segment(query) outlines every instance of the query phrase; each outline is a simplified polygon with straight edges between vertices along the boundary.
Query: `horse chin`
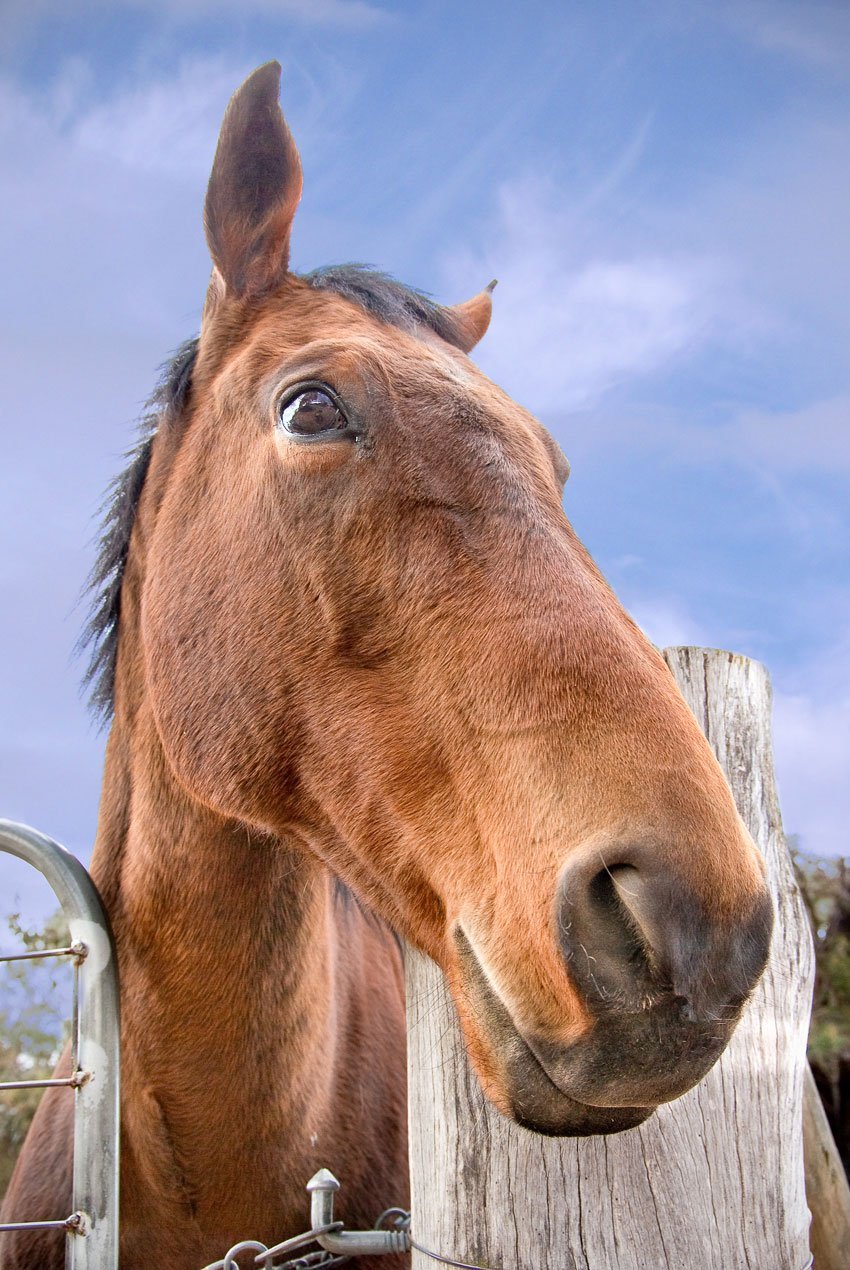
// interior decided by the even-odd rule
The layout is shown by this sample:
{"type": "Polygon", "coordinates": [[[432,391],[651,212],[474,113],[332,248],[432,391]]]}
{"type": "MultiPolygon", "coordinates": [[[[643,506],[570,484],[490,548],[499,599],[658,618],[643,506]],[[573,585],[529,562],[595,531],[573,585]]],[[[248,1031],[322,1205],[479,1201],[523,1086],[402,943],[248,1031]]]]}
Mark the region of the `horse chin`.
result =
{"type": "Polygon", "coordinates": [[[593,1106],[578,1101],[557,1087],[519,1036],[518,1039],[526,1053],[512,1055],[503,1068],[502,1077],[506,1087],[507,1100],[505,1108],[511,1119],[523,1127],[544,1135],[576,1137],[613,1134],[637,1127],[653,1114],[655,1107],[615,1107],[593,1106]]]}
{"type": "Polygon", "coordinates": [[[470,1057],[488,1097],[503,1114],[525,1128],[549,1136],[587,1136],[617,1133],[641,1125],[654,1111],[656,1106],[618,1106],[592,1105],[575,1098],[555,1081],[516,1028],[508,1010],[493,990],[463,932],[457,928],[454,937],[462,972],[463,990],[460,1017],[467,1038],[470,1057]]]}

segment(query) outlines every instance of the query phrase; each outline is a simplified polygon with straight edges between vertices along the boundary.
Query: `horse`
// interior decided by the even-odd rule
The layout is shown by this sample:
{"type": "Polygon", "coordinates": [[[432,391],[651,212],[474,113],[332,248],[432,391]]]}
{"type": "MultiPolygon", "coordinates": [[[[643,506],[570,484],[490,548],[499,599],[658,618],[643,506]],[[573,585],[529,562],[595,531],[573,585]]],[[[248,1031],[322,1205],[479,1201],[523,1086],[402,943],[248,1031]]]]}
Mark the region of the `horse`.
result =
{"type": "MultiPolygon", "coordinates": [[[[570,466],[539,422],[485,377],[468,356],[491,322],[492,288],[451,307],[360,265],[290,272],[290,233],[303,182],[299,155],[279,106],[280,65],[260,66],[236,92],[225,113],[205,202],[205,230],[213,265],[199,333],[169,365],[135,455],[115,489],[94,581],[99,595],[90,628],[94,701],[112,717],[92,871],[115,929],[122,993],[121,1267],[195,1270],[247,1236],[272,1244],[305,1228],[304,1181],[325,1164],[343,1180],[338,1216],[350,1227],[370,1225],[382,1208],[407,1203],[403,939],[424,951],[445,971],[471,1062],[486,1095],[504,1115],[541,1134],[580,1135],[625,1132],[698,1082],[721,1053],[766,960],[773,918],[760,858],[739,817],[719,768],[660,655],[618,602],[567,521],[561,497],[570,466]]],[[[39,1108],[9,1188],[4,1214],[54,1215],[70,1197],[70,1105],[51,1089],[39,1108]]],[[[61,1267],[61,1241],[53,1232],[3,1245],[8,1270],[61,1267]]],[[[362,1270],[406,1262],[365,1257],[362,1270]]]]}

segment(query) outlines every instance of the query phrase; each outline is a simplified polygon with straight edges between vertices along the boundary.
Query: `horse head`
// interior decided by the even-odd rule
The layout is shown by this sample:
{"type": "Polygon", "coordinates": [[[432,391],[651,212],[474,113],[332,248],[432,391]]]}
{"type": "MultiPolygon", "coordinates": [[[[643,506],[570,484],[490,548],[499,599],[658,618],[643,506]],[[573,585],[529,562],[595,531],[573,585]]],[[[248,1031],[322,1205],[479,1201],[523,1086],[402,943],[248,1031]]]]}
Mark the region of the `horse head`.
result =
{"type": "Polygon", "coordinates": [[[468,357],[490,320],[490,292],[446,309],[378,274],[347,266],[300,277],[289,270],[289,238],[302,184],[299,155],[278,105],[279,67],[271,62],[247,79],[227,108],[207,194],[206,231],[214,266],[184,406],[163,421],[153,446],[135,549],[142,575],[142,673],[164,752],[180,784],[203,805],[311,853],[446,972],[473,1065],[487,1094],[502,1111],[542,1133],[581,1134],[629,1128],[700,1080],[720,1054],[765,963],[773,920],[761,859],[742,824],[719,768],[660,656],[618,602],[569,525],[561,500],[569,464],[541,424],[490,381],[468,357]]]}

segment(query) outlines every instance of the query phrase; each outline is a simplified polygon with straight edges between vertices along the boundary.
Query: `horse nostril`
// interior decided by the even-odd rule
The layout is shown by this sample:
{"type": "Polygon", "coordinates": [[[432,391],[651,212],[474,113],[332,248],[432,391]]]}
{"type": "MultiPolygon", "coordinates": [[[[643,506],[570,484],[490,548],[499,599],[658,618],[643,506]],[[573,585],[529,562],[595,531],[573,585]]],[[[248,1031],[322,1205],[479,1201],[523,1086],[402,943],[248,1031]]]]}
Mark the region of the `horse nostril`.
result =
{"type": "Polygon", "coordinates": [[[660,969],[660,952],[664,943],[663,932],[659,927],[657,910],[651,888],[636,867],[628,865],[616,865],[604,870],[596,879],[609,878],[618,898],[620,919],[632,928],[639,939],[651,968],[660,969]]]}
{"type": "Polygon", "coordinates": [[[586,882],[577,878],[563,893],[561,913],[561,947],[574,978],[592,998],[615,1005],[637,993],[644,996],[661,969],[642,881],[636,869],[626,864],[601,869],[586,882]]]}
{"type": "Polygon", "coordinates": [[[564,870],[557,900],[560,946],[571,977],[592,1007],[643,1011],[664,1001],[685,1024],[711,1019],[733,1021],[766,963],[773,912],[766,890],[742,901],[743,911],[734,919],[712,915],[706,901],[684,879],[667,870],[649,870],[624,862],[599,868],[587,860],[564,870]]]}

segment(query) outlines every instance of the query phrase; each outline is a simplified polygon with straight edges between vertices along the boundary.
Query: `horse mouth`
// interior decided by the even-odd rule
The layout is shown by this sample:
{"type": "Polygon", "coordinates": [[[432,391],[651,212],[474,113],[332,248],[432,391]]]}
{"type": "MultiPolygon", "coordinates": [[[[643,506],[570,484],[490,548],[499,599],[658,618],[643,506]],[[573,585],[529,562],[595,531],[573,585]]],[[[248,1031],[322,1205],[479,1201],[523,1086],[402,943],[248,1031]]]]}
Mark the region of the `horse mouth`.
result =
{"type": "Polygon", "coordinates": [[[491,1078],[482,1081],[490,1098],[500,1110],[523,1127],[548,1136],[585,1136],[617,1133],[640,1125],[654,1112],[655,1106],[601,1106],[580,1101],[558,1085],[516,1027],[509,1012],[489,983],[477,957],[463,931],[456,927],[454,941],[463,975],[463,984],[466,1009],[462,1010],[462,1026],[467,1027],[474,1020],[475,1031],[486,1038],[486,1048],[498,1072],[498,1089],[491,1078]]]}

